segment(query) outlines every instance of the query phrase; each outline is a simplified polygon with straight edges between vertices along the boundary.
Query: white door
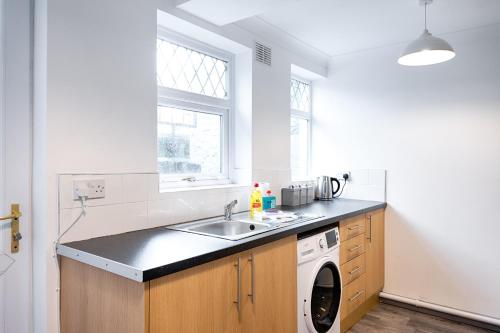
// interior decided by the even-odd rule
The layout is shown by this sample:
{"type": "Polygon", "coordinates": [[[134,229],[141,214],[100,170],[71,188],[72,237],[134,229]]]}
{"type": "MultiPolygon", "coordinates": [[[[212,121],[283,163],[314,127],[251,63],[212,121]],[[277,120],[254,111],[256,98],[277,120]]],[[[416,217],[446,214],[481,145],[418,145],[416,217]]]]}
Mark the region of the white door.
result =
{"type": "Polygon", "coordinates": [[[31,0],[0,0],[0,156],[0,216],[10,215],[10,203],[19,203],[22,214],[20,221],[20,232],[22,236],[18,253],[11,253],[11,233],[9,221],[0,221],[0,333],[32,333],[32,289],[31,198],[31,143],[32,137],[31,122],[32,116],[31,69],[32,39],[31,0]]]}

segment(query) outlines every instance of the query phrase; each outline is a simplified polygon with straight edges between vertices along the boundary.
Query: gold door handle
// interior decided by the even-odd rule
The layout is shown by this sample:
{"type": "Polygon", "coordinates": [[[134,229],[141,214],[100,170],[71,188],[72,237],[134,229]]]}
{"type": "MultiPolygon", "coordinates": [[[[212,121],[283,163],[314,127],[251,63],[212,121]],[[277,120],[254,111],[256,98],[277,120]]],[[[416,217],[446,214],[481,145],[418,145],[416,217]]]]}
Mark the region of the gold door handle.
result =
{"type": "Polygon", "coordinates": [[[22,237],[19,231],[19,219],[22,215],[19,204],[11,204],[11,212],[9,216],[0,217],[0,221],[7,220],[11,220],[11,253],[15,253],[19,252],[19,241],[22,237]]]}

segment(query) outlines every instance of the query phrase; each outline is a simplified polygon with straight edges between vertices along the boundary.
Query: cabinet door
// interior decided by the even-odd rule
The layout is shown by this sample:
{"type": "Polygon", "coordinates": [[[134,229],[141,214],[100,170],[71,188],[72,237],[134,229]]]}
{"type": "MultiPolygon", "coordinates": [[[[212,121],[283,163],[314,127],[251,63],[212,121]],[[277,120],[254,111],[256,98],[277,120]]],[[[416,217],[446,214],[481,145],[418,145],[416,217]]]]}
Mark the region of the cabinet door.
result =
{"type": "Polygon", "coordinates": [[[192,332],[206,332],[210,333],[229,332],[241,332],[241,326],[238,319],[238,311],[235,303],[237,295],[238,275],[236,266],[238,255],[228,257],[154,280],[150,282],[150,333],[181,332],[185,333],[192,332]]]}
{"type": "Polygon", "coordinates": [[[366,262],[365,260],[366,268],[366,296],[369,297],[381,291],[384,285],[384,210],[380,210],[366,214],[366,262]]]}
{"type": "Polygon", "coordinates": [[[282,333],[297,332],[297,243],[295,235],[248,251],[248,274],[245,274],[244,285],[247,289],[243,294],[248,297],[249,303],[244,304],[243,321],[245,332],[265,332],[282,333]],[[252,290],[254,296],[252,301],[252,290]]]}

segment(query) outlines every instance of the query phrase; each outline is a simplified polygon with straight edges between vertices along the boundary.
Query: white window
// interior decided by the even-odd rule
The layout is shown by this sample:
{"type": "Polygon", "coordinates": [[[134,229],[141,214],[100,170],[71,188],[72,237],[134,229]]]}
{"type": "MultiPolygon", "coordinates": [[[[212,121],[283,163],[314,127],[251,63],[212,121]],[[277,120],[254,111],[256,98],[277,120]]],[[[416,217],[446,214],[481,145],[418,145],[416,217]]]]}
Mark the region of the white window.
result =
{"type": "Polygon", "coordinates": [[[311,83],[293,76],[290,83],[291,130],[291,175],[293,181],[308,179],[309,174],[310,160],[311,124],[311,83]]]}
{"type": "Polygon", "coordinates": [[[220,50],[160,29],[157,40],[158,128],[158,167],[161,188],[185,186],[197,186],[229,183],[228,166],[228,137],[231,111],[233,103],[231,96],[232,79],[232,56],[220,50]]]}

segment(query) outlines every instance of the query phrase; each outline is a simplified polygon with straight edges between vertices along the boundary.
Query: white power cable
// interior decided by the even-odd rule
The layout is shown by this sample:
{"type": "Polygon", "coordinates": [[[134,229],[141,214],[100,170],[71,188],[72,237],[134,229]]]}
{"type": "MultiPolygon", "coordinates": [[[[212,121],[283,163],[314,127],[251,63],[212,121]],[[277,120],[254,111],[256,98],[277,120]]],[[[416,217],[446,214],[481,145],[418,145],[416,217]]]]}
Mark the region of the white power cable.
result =
{"type": "Polygon", "coordinates": [[[79,222],[82,217],[86,216],[86,209],[85,202],[86,198],[85,196],[81,196],[79,197],[81,204],[81,211],[77,218],[73,221],[71,225],[61,234],[58,237],[55,241],[55,246],[57,246],[64,235],[65,235],[79,222]]]}
{"type": "MultiPolygon", "coordinates": [[[[54,249],[53,256],[55,260],[56,266],[57,282],[56,293],[60,293],[61,284],[59,260],[57,256],[57,247],[59,243],[63,236],[67,234],[81,219],[86,216],[86,207],[85,202],[87,198],[86,196],[80,196],[81,210],[80,214],[77,217],[65,231],[59,235],[57,239],[54,242],[54,249]]],[[[60,331],[61,322],[60,319],[60,309],[61,311],[60,297],[57,297],[57,303],[58,311],[57,322],[58,320],[57,327],[59,333],[60,331]]]]}

